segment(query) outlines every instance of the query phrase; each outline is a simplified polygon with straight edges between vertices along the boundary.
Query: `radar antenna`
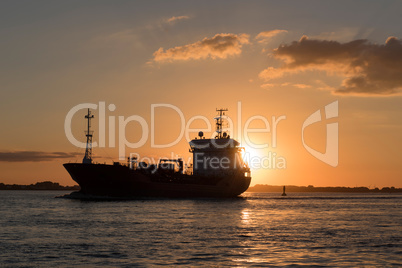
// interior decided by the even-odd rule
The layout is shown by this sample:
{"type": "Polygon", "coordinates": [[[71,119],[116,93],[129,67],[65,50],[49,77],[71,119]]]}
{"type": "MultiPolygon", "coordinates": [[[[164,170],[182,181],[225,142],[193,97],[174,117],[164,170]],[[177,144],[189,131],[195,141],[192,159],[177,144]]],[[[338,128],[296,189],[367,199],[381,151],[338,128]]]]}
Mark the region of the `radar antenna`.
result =
{"type": "Polygon", "coordinates": [[[85,131],[85,132],[87,139],[86,144],[86,148],[85,155],[83,159],[83,163],[90,164],[92,163],[92,143],[93,131],[89,130],[91,129],[91,119],[95,118],[94,117],[94,115],[92,115],[90,110],[88,107],[88,114],[84,116],[87,120],[87,131],[85,131]]]}
{"type": "Polygon", "coordinates": [[[216,109],[217,112],[219,112],[219,115],[213,119],[216,119],[216,126],[217,138],[220,139],[223,137],[222,129],[223,123],[223,116],[225,111],[228,111],[228,109],[224,109],[220,108],[222,109],[216,109]]]}

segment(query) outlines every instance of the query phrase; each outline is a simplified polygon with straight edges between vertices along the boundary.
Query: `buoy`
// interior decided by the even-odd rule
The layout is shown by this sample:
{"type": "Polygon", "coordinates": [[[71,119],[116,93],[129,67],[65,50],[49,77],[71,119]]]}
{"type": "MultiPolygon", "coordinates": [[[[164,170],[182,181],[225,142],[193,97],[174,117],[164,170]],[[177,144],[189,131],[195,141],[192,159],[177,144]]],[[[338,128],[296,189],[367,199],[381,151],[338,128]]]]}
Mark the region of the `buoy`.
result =
{"type": "Polygon", "coordinates": [[[283,186],[283,191],[282,196],[287,196],[285,192],[285,186],[283,186]]]}

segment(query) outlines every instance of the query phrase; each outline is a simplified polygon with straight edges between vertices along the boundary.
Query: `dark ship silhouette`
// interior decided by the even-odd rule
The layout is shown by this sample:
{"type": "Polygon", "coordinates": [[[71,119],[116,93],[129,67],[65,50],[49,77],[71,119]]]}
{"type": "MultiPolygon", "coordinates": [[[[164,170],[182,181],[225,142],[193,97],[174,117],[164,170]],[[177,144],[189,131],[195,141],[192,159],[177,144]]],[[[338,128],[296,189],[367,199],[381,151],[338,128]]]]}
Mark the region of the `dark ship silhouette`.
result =
{"type": "Polygon", "coordinates": [[[92,160],[92,134],[90,122],[93,116],[88,108],[88,113],[85,117],[88,121],[88,128],[86,132],[87,144],[84,158],[82,163],[67,163],[63,165],[72,177],[81,187],[80,193],[93,196],[124,197],[235,197],[247,190],[251,182],[250,169],[242,159],[241,152],[244,148],[239,147],[239,143],[224,132],[223,127],[224,113],[227,109],[217,109],[218,116],[214,118],[216,122],[216,134],[215,139],[205,139],[202,132],[199,132],[199,137],[190,141],[190,150],[193,154],[192,172],[184,169],[184,163],[182,159],[161,159],[157,165],[150,164],[143,162],[137,162],[136,158],[128,158],[127,165],[116,161],[112,165],[95,163],[92,160]]]}

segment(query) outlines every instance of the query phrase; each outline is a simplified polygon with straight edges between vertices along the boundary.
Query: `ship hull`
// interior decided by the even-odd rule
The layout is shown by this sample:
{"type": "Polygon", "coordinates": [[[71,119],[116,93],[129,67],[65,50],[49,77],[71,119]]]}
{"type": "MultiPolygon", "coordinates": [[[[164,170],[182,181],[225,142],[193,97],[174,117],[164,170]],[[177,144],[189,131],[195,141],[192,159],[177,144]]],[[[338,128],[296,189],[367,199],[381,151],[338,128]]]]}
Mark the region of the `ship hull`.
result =
{"type": "Polygon", "coordinates": [[[80,192],[90,195],[120,197],[221,197],[236,197],[248,189],[251,179],[250,177],[245,177],[240,174],[222,177],[198,177],[193,175],[175,174],[162,174],[158,173],[152,174],[151,172],[139,170],[132,170],[126,166],[118,165],[94,164],[69,163],[63,165],[69,173],[74,181],[78,183],[81,188],[80,192]]]}

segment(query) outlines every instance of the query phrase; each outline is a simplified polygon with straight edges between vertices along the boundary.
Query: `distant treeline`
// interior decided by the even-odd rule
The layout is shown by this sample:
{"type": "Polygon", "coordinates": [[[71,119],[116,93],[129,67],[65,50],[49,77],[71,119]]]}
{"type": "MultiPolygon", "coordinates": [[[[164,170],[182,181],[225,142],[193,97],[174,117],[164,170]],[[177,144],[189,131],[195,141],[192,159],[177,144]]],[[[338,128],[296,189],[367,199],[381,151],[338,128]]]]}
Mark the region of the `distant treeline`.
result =
{"type": "Polygon", "coordinates": [[[49,181],[45,181],[43,182],[39,182],[35,184],[27,185],[23,185],[11,184],[13,185],[8,184],[0,183],[0,190],[80,190],[80,188],[78,185],[72,186],[63,186],[58,183],[56,183],[49,181]]]}
{"type": "MultiPolygon", "coordinates": [[[[291,186],[286,185],[286,192],[344,192],[367,193],[402,193],[402,188],[388,187],[370,189],[367,187],[315,187],[311,185],[307,186],[291,186]]],[[[0,183],[0,190],[80,190],[80,187],[78,185],[72,186],[63,186],[58,183],[47,181],[43,182],[37,182],[36,184],[26,185],[8,184],[0,183]]],[[[247,192],[283,192],[283,186],[264,185],[258,184],[254,186],[248,188],[247,192]]]]}
{"type": "MultiPolygon", "coordinates": [[[[308,186],[286,186],[286,192],[337,192],[372,193],[402,193],[402,188],[388,187],[370,189],[366,187],[315,187],[310,185],[308,186]]],[[[252,187],[249,187],[248,192],[283,192],[283,186],[279,186],[265,185],[258,184],[252,187]]]]}

